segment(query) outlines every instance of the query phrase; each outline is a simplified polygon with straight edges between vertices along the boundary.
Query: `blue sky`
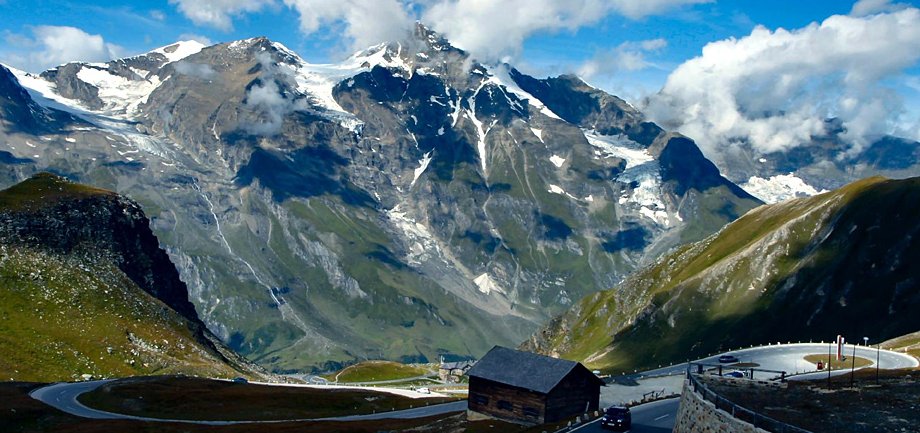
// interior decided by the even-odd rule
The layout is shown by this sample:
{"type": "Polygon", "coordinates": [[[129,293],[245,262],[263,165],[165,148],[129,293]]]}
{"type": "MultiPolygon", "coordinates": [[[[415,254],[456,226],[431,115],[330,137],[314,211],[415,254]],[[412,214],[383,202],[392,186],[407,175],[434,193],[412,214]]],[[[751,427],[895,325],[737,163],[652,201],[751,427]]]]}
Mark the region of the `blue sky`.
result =
{"type": "MultiPolygon", "coordinates": [[[[0,13],[4,17],[0,29],[4,36],[19,34],[28,36],[32,27],[40,25],[77,27],[91,34],[101,35],[105,41],[123,47],[123,55],[142,53],[190,35],[200,36],[216,43],[263,35],[283,43],[296,51],[307,60],[320,62],[335,59],[348,51],[348,44],[335,34],[323,32],[304,34],[299,31],[297,14],[283,5],[268,6],[259,11],[235,16],[231,30],[195,24],[168,1],[61,1],[52,0],[24,1],[0,0],[0,13]]],[[[589,58],[598,50],[614,47],[626,41],[662,38],[668,40],[668,45],[658,57],[658,63],[667,70],[696,55],[706,43],[730,37],[744,37],[758,24],[771,28],[798,28],[815,21],[820,21],[831,15],[848,13],[853,3],[843,0],[781,0],[769,2],[749,0],[723,1],[680,7],[668,12],[635,20],[613,13],[595,23],[573,30],[551,30],[536,33],[526,40],[522,57],[526,61],[549,68],[560,68],[589,58]]],[[[8,47],[4,51],[15,51],[15,47],[8,47]]],[[[906,2],[917,6],[917,1],[906,2]]],[[[323,30],[335,31],[334,27],[323,30]]]]}
{"type": "MultiPolygon", "coordinates": [[[[747,82],[768,86],[774,85],[769,66],[746,71],[738,60],[745,50],[760,50],[801,71],[786,99],[804,102],[813,117],[844,114],[856,119],[866,116],[853,110],[853,100],[885,107],[887,117],[875,119],[873,127],[859,126],[871,134],[885,131],[920,138],[920,69],[911,31],[920,1],[862,0],[858,3],[844,0],[780,0],[768,2],[751,0],[173,0],[132,2],[41,0],[29,1],[0,0],[0,30],[5,42],[0,49],[0,62],[34,72],[70,60],[101,61],[110,57],[136,54],[186,38],[216,43],[263,35],[288,46],[310,62],[331,62],[421,19],[482,59],[496,62],[505,60],[536,76],[575,72],[593,84],[648,108],[673,128],[699,120],[694,129],[705,130],[724,123],[722,118],[686,119],[670,111],[686,112],[695,106],[689,98],[695,73],[700,80],[747,82]],[[829,16],[847,17],[841,25],[862,29],[867,50],[876,50],[877,57],[849,50],[844,43],[826,45],[823,38],[837,38],[829,16]],[[813,44],[819,59],[826,57],[832,68],[789,63],[790,56],[809,56],[801,44],[813,44]],[[703,47],[718,42],[731,46],[725,60],[701,55],[703,47]],[[724,60],[727,66],[715,75],[698,64],[724,60]],[[794,39],[779,48],[771,44],[788,36],[780,28],[793,32],[794,39]],[[666,103],[645,99],[660,92],[674,97],[666,103]],[[758,39],[751,34],[759,26],[769,33],[758,39]],[[906,40],[873,45],[873,39],[899,39],[906,40]],[[894,105],[877,97],[881,92],[897,100],[894,105]],[[888,56],[905,60],[894,65],[882,60],[888,56]],[[869,66],[880,62],[887,68],[879,72],[869,66]],[[877,15],[890,16],[888,21],[872,18],[877,15]],[[828,94],[813,89],[837,89],[828,94]],[[840,76],[838,83],[828,76],[840,76]]],[[[728,107],[739,106],[743,116],[760,102],[744,104],[748,97],[738,85],[731,89],[711,88],[714,107],[728,97],[728,107]]],[[[787,102],[779,101],[767,110],[788,112],[787,102]]],[[[735,126],[725,131],[725,137],[710,137],[715,143],[737,133],[735,126]]],[[[762,128],[753,117],[748,128],[762,128]]],[[[810,126],[801,124],[803,135],[810,126]]]]}

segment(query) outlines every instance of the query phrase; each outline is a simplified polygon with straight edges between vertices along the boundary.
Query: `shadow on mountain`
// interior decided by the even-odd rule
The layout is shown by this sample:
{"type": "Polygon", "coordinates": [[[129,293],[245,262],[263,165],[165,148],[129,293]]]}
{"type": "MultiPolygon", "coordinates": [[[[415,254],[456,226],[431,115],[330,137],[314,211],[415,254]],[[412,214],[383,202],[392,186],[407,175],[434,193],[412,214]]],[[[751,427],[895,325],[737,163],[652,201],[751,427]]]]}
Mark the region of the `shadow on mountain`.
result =
{"type": "Polygon", "coordinates": [[[347,165],[348,161],[325,146],[303,148],[288,154],[257,148],[252,154],[248,163],[238,171],[235,182],[238,186],[250,186],[256,179],[264,187],[271,191],[275,201],[282,202],[293,197],[306,198],[330,194],[339,196],[347,205],[372,206],[374,202],[372,198],[354,187],[338,173],[340,168],[347,165]]]}
{"type": "Polygon", "coordinates": [[[649,243],[648,239],[649,235],[648,231],[640,226],[629,228],[619,231],[612,235],[607,236],[605,240],[602,242],[602,246],[605,251],[609,253],[615,253],[623,250],[636,251],[640,251],[646,247],[649,243]]]}
{"type": "Polygon", "coordinates": [[[0,151],[0,163],[6,164],[17,165],[33,163],[34,160],[27,158],[19,158],[9,152],[4,151],[0,151]]]}

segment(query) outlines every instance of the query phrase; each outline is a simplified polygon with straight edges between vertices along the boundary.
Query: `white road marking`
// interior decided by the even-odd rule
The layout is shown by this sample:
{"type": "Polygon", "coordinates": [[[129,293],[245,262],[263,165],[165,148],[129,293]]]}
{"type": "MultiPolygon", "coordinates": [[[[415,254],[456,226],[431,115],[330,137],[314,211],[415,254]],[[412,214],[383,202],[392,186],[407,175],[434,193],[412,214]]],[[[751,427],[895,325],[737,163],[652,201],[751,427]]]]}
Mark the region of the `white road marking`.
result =
{"type": "Polygon", "coordinates": [[[670,416],[670,414],[666,414],[653,419],[655,420],[653,421],[657,421],[665,418],[669,416],[670,416]]]}

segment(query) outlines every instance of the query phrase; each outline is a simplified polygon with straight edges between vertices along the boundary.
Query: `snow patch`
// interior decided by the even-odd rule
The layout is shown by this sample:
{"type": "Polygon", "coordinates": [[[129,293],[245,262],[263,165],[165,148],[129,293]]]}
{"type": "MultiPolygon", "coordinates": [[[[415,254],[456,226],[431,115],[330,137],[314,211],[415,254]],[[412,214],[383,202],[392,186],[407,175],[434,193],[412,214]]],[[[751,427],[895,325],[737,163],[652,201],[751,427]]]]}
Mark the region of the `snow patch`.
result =
{"type": "Polygon", "coordinates": [[[541,129],[531,128],[531,130],[534,134],[540,141],[545,143],[542,137],[542,133],[543,131],[541,129]]]}
{"type": "Polygon", "coordinates": [[[568,193],[562,188],[557,185],[551,184],[550,183],[548,192],[552,193],[566,196],[572,199],[577,199],[576,197],[568,193]]]}
{"type": "Polygon", "coordinates": [[[107,69],[99,69],[89,66],[83,66],[77,74],[77,78],[97,88],[99,98],[105,103],[101,111],[109,115],[116,116],[126,115],[131,117],[139,112],[139,106],[147,101],[148,97],[160,84],[159,78],[154,75],[148,80],[131,80],[118,75],[114,75],[107,69]]]}
{"type": "Polygon", "coordinates": [[[403,233],[409,244],[409,250],[406,258],[409,265],[418,265],[422,262],[430,258],[432,253],[439,254],[440,250],[435,241],[431,233],[425,225],[416,221],[401,210],[399,204],[392,209],[384,211],[385,215],[394,226],[403,233]]]}
{"type": "Polygon", "coordinates": [[[473,281],[477,286],[480,292],[484,294],[489,295],[494,291],[503,294],[507,293],[486,273],[484,273],[476,277],[473,281]]]}
{"type": "Polygon", "coordinates": [[[627,169],[653,161],[655,159],[641,145],[631,140],[623,134],[614,136],[602,135],[590,130],[583,130],[584,135],[590,144],[595,147],[606,157],[615,157],[625,160],[627,169]]]}
{"type": "Polygon", "coordinates": [[[473,109],[466,110],[466,114],[476,128],[478,139],[477,148],[480,159],[482,171],[485,175],[487,172],[486,137],[492,128],[497,122],[497,120],[493,120],[489,126],[484,128],[483,122],[476,118],[475,111],[475,98],[469,102],[473,109]]]}
{"type": "Polygon", "coordinates": [[[507,66],[499,66],[491,70],[487,70],[491,75],[488,80],[493,83],[503,87],[520,98],[528,102],[528,104],[538,109],[543,114],[551,118],[562,120],[560,117],[547,107],[538,99],[518,86],[510,76],[507,66]]]}
{"type": "Polygon", "coordinates": [[[566,159],[554,154],[550,158],[551,163],[553,163],[557,168],[561,168],[564,163],[565,163],[566,159]]]}
{"type": "Polygon", "coordinates": [[[767,179],[753,176],[745,183],[740,186],[751,194],[767,203],[775,203],[794,198],[811,196],[826,192],[827,190],[818,190],[791,173],[786,175],[779,175],[773,176],[767,179]]]}
{"type": "Polygon", "coordinates": [[[670,222],[669,214],[663,210],[653,210],[643,205],[640,209],[640,214],[648,218],[665,227],[669,226],[670,222]]]}
{"type": "Polygon", "coordinates": [[[199,42],[190,40],[188,41],[182,41],[166,46],[158,48],[150,52],[162,54],[167,58],[169,62],[176,62],[201,51],[206,46],[199,42]]]}
{"type": "Polygon", "coordinates": [[[425,171],[432,160],[431,156],[433,151],[428,151],[419,162],[420,166],[414,170],[414,177],[410,185],[410,186],[414,185],[419,178],[425,171]]]}

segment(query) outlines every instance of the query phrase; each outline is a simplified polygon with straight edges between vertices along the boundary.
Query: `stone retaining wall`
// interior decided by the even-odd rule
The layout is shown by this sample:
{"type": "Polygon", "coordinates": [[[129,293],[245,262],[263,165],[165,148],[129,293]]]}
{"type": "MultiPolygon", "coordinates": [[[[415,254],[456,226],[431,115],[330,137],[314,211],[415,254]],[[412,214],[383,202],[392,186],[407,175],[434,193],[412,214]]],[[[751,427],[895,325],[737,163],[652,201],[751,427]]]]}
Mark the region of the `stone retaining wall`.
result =
{"type": "Polygon", "coordinates": [[[694,391],[688,380],[684,380],[680,406],[673,431],[675,433],[769,433],[765,430],[755,427],[751,424],[735,418],[727,412],[717,409],[713,403],[706,400],[699,394],[694,391]]]}

